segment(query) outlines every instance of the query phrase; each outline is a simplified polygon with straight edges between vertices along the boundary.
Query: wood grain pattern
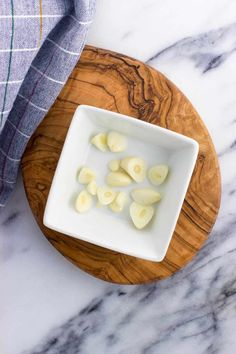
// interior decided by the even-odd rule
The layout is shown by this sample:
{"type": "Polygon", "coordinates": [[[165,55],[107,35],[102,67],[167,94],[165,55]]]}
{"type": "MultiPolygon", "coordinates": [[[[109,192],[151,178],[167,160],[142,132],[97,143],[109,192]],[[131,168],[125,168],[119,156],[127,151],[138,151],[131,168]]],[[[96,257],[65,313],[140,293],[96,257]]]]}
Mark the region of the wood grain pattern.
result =
{"type": "Polygon", "coordinates": [[[28,143],[22,162],[22,172],[27,196],[34,215],[43,233],[56,249],[72,262],[85,271],[97,277],[110,282],[125,284],[135,284],[148,282],[164,278],[171,275],[190,261],[206,240],[215,221],[219,208],[221,191],[219,167],[217,157],[209,134],[201,119],[191,104],[175,85],[160,73],[139,61],[126,56],[105,50],[87,46],[83,52],[79,63],[74,70],[53,106],[28,143]],[[51,230],[45,227],[42,222],[45,205],[53,176],[68,128],[75,109],[80,104],[86,104],[107,109],[129,115],[172,130],[193,138],[198,141],[200,148],[199,154],[194,172],[172,240],[165,259],[159,263],[152,262],[120,254],[67,236],[51,230]]]}

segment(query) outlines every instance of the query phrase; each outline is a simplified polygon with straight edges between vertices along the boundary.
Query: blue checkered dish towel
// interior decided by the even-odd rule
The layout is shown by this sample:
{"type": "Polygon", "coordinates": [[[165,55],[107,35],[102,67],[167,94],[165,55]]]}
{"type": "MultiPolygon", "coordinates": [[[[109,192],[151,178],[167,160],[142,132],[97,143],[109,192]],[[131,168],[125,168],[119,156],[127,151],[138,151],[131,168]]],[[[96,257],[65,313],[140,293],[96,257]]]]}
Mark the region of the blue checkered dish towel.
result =
{"type": "Polygon", "coordinates": [[[28,140],[55,100],[79,58],[85,42],[86,35],[94,14],[95,0],[1,0],[0,15],[0,132],[0,207],[4,206],[15,184],[20,161],[28,140]]]}

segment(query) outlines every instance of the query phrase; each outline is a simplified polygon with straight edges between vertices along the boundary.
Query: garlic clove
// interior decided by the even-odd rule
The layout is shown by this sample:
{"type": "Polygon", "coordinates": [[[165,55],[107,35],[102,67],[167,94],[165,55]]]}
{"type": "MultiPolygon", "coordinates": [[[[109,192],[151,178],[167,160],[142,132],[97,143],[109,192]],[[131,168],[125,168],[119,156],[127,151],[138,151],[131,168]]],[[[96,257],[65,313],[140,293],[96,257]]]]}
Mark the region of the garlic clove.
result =
{"type": "Polygon", "coordinates": [[[166,165],[156,165],[152,167],[151,167],[148,172],[148,177],[150,181],[153,185],[158,185],[162,184],[165,180],[168,174],[169,170],[168,166],[166,165]]]}
{"type": "Polygon", "coordinates": [[[76,199],[75,206],[76,211],[80,213],[83,213],[87,211],[91,208],[92,204],[92,198],[90,194],[85,190],[82,190],[78,195],[76,199]]]}
{"type": "Polygon", "coordinates": [[[161,197],[160,193],[150,188],[138,188],[140,189],[136,189],[132,190],[131,195],[131,196],[135,202],[140,204],[143,205],[150,205],[160,201],[161,197]]]}
{"type": "Polygon", "coordinates": [[[111,189],[110,187],[104,186],[103,187],[99,187],[97,190],[97,194],[98,200],[102,205],[109,205],[114,200],[116,196],[116,192],[111,189]]]}
{"type": "Polygon", "coordinates": [[[133,202],[130,206],[130,215],[132,220],[134,224],[137,229],[143,229],[151,220],[154,214],[154,210],[152,206],[144,206],[139,204],[135,202],[133,202]]]}
{"type": "Polygon", "coordinates": [[[118,192],[115,199],[114,200],[109,206],[109,207],[113,212],[118,213],[122,211],[123,210],[125,205],[127,201],[127,196],[125,192],[118,192]]]}
{"type": "Polygon", "coordinates": [[[121,167],[132,177],[134,181],[138,182],[138,183],[143,181],[145,179],[146,173],[146,165],[145,161],[141,158],[137,157],[127,157],[121,161],[121,167]]]}
{"type": "Polygon", "coordinates": [[[121,152],[125,150],[127,146],[127,141],[125,136],[119,133],[114,131],[110,131],[107,136],[107,144],[109,148],[112,152],[121,152]]]}
{"type": "Polygon", "coordinates": [[[107,135],[104,133],[100,133],[96,135],[95,135],[90,141],[93,145],[101,151],[104,152],[108,150],[107,143],[107,135]]]}
{"type": "Polygon", "coordinates": [[[123,172],[110,172],[107,176],[106,181],[109,186],[118,187],[122,186],[126,186],[130,184],[132,182],[132,178],[131,180],[130,176],[123,172]]]}
{"type": "Polygon", "coordinates": [[[110,170],[113,172],[115,172],[119,170],[120,164],[120,160],[111,160],[108,165],[110,170]]]}
{"type": "Polygon", "coordinates": [[[92,180],[87,186],[87,190],[90,194],[94,196],[95,194],[96,196],[97,189],[97,185],[95,180],[92,180]]]}
{"type": "Polygon", "coordinates": [[[78,178],[79,183],[83,184],[87,184],[89,183],[96,178],[96,173],[91,169],[87,167],[83,167],[83,169],[82,167],[79,173],[78,178]]]}

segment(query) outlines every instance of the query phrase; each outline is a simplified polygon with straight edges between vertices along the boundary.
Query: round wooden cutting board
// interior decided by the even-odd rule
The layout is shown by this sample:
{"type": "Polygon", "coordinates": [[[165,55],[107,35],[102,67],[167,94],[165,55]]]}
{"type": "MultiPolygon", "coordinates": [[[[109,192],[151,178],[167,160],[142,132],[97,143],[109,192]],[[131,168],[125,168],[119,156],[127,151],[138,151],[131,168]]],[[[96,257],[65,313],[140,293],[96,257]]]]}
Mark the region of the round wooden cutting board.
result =
{"type": "Polygon", "coordinates": [[[162,279],[171,275],[189,262],[207,239],[216,219],[220,203],[221,190],[219,166],[213,143],[207,130],[199,116],[191,104],[176,86],[160,73],[141,62],[124,55],[93,47],[86,46],[80,60],[51,109],[30,140],[22,160],[22,170],[25,188],[31,209],[43,233],[55,248],[68,259],[80,268],[94,276],[107,281],[123,284],[138,284],[162,279]],[[81,104],[85,104],[107,109],[137,118],[169,129],[193,138],[198,141],[200,149],[197,161],[191,181],[174,234],[165,259],[159,263],[143,260],[108,250],[54,231],[49,229],[43,225],[43,215],[48,194],[67,131],[76,107],[81,104]]]}

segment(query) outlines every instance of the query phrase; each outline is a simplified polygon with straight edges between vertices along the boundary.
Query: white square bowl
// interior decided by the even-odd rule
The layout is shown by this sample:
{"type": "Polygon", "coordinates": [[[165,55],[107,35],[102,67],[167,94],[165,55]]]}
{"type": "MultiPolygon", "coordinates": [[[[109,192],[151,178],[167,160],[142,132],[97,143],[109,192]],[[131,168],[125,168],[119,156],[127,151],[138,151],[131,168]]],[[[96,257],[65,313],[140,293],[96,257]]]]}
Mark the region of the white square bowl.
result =
{"type": "MultiPolygon", "coordinates": [[[[192,139],[163,128],[144,122],[134,118],[98,108],[82,105],[77,108],[72,120],[55,173],[48,198],[44,215],[44,225],[50,228],[73,237],[110,249],[133,256],[153,261],[160,262],[165,257],[181,208],[192,174],[198,153],[198,143],[192,139]],[[163,196],[156,208],[156,214],[151,223],[144,230],[138,230],[134,227],[130,218],[128,205],[121,214],[115,214],[106,207],[98,208],[94,207],[84,214],[78,214],[74,208],[75,197],[83,188],[76,180],[78,169],[85,164],[97,171],[98,177],[97,181],[98,185],[105,185],[105,177],[108,172],[108,162],[115,158],[119,159],[126,156],[138,156],[144,158],[148,166],[164,163],[170,167],[170,172],[166,181],[158,189],[163,196]],[[124,134],[127,138],[128,142],[127,150],[122,153],[101,152],[89,143],[91,138],[96,133],[113,130],[124,134]]],[[[137,186],[151,187],[147,179],[141,184],[133,184],[125,188],[128,192],[137,186]]]]}

